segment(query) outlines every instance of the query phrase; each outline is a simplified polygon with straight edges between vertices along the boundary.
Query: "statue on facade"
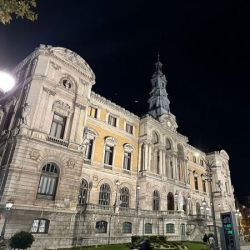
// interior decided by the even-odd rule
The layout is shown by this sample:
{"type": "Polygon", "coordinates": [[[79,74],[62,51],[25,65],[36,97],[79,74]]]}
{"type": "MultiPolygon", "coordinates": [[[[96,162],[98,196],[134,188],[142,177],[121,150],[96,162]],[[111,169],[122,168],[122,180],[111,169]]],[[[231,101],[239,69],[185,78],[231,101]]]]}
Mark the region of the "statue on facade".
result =
{"type": "Polygon", "coordinates": [[[183,200],[183,194],[182,196],[181,192],[178,193],[177,201],[178,207],[178,211],[183,211],[183,203],[184,205],[183,200]]]}
{"type": "Polygon", "coordinates": [[[25,103],[21,108],[21,119],[20,117],[21,124],[28,126],[29,126],[29,116],[28,118],[31,108],[29,103],[25,103]]]}

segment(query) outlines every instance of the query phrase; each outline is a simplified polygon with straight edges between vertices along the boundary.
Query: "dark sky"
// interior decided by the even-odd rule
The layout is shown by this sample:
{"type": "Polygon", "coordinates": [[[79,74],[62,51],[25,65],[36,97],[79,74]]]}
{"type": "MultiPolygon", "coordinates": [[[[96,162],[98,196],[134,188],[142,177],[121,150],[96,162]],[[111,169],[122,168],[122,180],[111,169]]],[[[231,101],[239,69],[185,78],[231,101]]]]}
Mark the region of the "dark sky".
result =
{"type": "Polygon", "coordinates": [[[168,80],[167,90],[169,94],[171,112],[176,115],[180,133],[188,136],[191,144],[207,152],[217,150],[224,149],[229,153],[232,178],[235,189],[237,195],[249,195],[250,182],[250,100],[249,96],[250,92],[250,2],[241,0],[233,1],[222,1],[218,0],[202,1],[138,0],[128,1],[81,0],[76,1],[56,0],[38,0],[38,7],[39,19],[35,23],[21,20],[14,21],[9,25],[0,25],[0,69],[10,69],[29,54],[41,43],[56,46],[66,47],[76,52],[86,60],[95,72],[97,81],[94,90],[102,95],[133,112],[140,115],[146,112],[150,88],[150,79],[154,69],[154,65],[159,50],[164,67],[164,71],[168,80]],[[133,102],[138,99],[138,103],[133,102]]]}

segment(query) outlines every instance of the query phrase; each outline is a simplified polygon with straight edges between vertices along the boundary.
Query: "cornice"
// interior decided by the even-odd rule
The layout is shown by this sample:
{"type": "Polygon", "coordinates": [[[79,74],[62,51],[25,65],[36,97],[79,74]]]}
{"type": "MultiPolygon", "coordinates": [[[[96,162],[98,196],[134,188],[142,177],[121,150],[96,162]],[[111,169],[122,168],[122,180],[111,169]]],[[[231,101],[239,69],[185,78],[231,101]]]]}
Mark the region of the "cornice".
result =
{"type": "Polygon", "coordinates": [[[125,109],[111,101],[92,91],[91,92],[91,98],[92,98],[97,101],[110,107],[127,116],[133,119],[136,119],[137,122],[139,122],[140,118],[136,115],[129,111],[125,109]]]}

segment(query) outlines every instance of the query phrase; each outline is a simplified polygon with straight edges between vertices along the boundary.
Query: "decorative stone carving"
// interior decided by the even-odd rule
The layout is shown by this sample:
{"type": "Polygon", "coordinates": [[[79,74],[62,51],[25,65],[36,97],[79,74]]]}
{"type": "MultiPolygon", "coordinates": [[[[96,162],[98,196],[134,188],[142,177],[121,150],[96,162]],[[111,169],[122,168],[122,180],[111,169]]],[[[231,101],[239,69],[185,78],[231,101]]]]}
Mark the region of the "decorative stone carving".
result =
{"type": "Polygon", "coordinates": [[[114,146],[117,144],[117,140],[115,138],[111,137],[105,137],[105,143],[108,145],[113,147],[114,146]]]}
{"type": "Polygon", "coordinates": [[[76,163],[77,162],[73,159],[69,159],[67,162],[67,163],[66,167],[69,168],[74,168],[76,163]]]}
{"type": "Polygon", "coordinates": [[[98,176],[96,175],[93,176],[93,181],[97,182],[98,180],[98,176]]]}
{"type": "Polygon", "coordinates": [[[58,100],[56,101],[55,101],[53,105],[53,109],[54,111],[59,113],[60,114],[65,115],[63,116],[68,116],[72,113],[71,108],[68,104],[63,102],[64,101],[58,100]]]}
{"type": "Polygon", "coordinates": [[[24,125],[25,126],[29,126],[29,115],[31,108],[29,103],[25,103],[21,108],[21,114],[20,123],[24,125]]]}
{"type": "Polygon", "coordinates": [[[124,149],[124,151],[131,153],[133,152],[134,148],[131,144],[126,143],[126,144],[123,145],[124,149]]]}
{"type": "Polygon", "coordinates": [[[33,149],[30,153],[30,158],[36,161],[38,161],[39,157],[41,156],[39,151],[35,149],[33,149]]]}

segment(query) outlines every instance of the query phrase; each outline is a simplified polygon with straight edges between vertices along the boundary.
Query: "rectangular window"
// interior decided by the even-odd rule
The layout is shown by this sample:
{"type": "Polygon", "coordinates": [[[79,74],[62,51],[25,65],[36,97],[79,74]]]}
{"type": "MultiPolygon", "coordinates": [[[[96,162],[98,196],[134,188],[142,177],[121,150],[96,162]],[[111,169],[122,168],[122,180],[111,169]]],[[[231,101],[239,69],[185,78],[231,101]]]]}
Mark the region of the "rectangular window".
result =
{"type": "Polygon", "coordinates": [[[112,126],[116,127],[117,123],[117,118],[111,115],[109,115],[108,120],[108,124],[112,126]]]}
{"type": "Polygon", "coordinates": [[[174,224],[166,224],[166,233],[175,233],[175,231],[174,224]]]}
{"type": "Polygon", "coordinates": [[[171,175],[171,179],[175,178],[174,177],[174,172],[173,163],[174,162],[170,161],[170,167],[171,175]]]}
{"type": "Polygon", "coordinates": [[[133,134],[133,126],[127,123],[126,124],[126,132],[130,134],[133,134]]]}
{"type": "Polygon", "coordinates": [[[91,106],[89,106],[88,111],[88,116],[95,118],[97,118],[97,115],[98,109],[91,106]]]}
{"type": "Polygon", "coordinates": [[[225,182],[226,193],[230,193],[227,191],[229,191],[228,186],[228,182],[225,182]]]}
{"type": "Polygon", "coordinates": [[[196,163],[196,158],[197,157],[193,156],[193,162],[196,163]]]}
{"type": "Polygon", "coordinates": [[[128,170],[132,169],[131,168],[131,153],[127,152],[124,152],[124,158],[123,165],[123,169],[128,170]]]}
{"type": "Polygon", "coordinates": [[[49,223],[50,221],[46,219],[35,219],[33,222],[31,229],[31,233],[48,233],[49,225],[49,223]]]}
{"type": "Polygon", "coordinates": [[[113,161],[113,155],[114,147],[107,145],[105,145],[105,151],[104,160],[104,164],[111,165],[112,165],[113,161]]]}
{"type": "Polygon", "coordinates": [[[204,161],[202,160],[200,160],[200,165],[203,166],[204,165],[204,161]]]}
{"type": "Polygon", "coordinates": [[[206,181],[204,180],[202,180],[203,186],[203,192],[206,193],[206,181]]]}
{"type": "Polygon", "coordinates": [[[196,176],[194,176],[195,191],[196,190],[198,190],[198,177],[196,176]]]}
{"type": "Polygon", "coordinates": [[[152,234],[152,224],[148,223],[146,223],[145,226],[145,233],[148,234],[152,234]]]}
{"type": "Polygon", "coordinates": [[[50,133],[51,136],[59,139],[63,139],[64,135],[66,121],[66,117],[64,117],[55,113],[53,117],[50,133]]]}

